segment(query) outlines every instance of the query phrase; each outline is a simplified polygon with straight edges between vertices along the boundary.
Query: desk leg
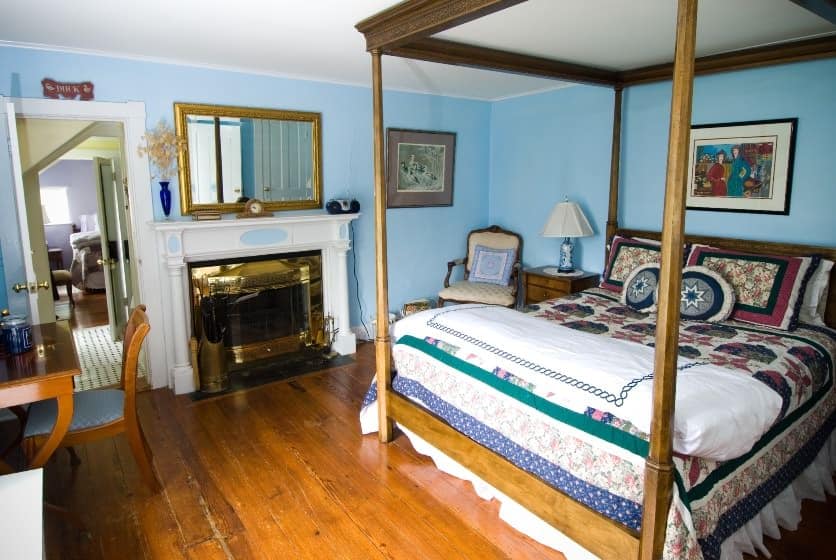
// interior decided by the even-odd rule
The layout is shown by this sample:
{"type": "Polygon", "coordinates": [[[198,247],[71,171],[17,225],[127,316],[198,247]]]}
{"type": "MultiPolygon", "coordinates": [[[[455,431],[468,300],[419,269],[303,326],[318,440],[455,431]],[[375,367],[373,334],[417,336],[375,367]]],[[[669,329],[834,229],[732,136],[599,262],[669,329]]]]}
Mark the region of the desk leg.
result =
{"type": "Polygon", "coordinates": [[[56,422],[50,435],[44,444],[37,452],[29,467],[30,469],[42,467],[52,455],[66,434],[70,425],[73,413],[73,389],[72,378],[67,378],[66,382],[67,390],[57,397],[57,417],[56,422]]]}

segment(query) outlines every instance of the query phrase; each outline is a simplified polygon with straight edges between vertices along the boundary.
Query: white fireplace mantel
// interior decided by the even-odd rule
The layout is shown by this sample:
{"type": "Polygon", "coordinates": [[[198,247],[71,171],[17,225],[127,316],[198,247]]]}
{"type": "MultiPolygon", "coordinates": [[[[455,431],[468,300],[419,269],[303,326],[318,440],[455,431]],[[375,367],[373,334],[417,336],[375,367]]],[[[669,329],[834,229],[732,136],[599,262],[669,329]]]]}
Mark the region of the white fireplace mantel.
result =
{"type": "Polygon", "coordinates": [[[323,306],[325,314],[333,316],[337,334],[332,349],[341,354],[350,354],[356,351],[356,339],[350,328],[347,265],[347,252],[351,249],[348,224],[360,214],[317,214],[245,219],[226,219],[214,221],[168,221],[151,223],[150,227],[155,230],[160,257],[160,275],[165,330],[166,358],[170,386],[177,393],[194,392],[195,386],[189,353],[189,340],[191,333],[189,291],[187,267],[190,263],[229,258],[235,258],[318,250],[322,252],[323,306]]]}

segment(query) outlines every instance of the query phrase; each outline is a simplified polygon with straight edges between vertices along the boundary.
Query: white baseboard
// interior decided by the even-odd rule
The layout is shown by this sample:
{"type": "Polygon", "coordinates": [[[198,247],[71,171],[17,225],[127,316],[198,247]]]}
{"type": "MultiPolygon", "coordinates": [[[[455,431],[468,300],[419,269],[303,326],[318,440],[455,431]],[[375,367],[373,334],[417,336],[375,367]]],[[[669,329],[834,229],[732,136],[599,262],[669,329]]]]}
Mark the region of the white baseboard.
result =
{"type": "Polygon", "coordinates": [[[362,325],[356,325],[351,327],[351,331],[355,334],[357,341],[372,341],[373,338],[366,330],[362,325]]]}

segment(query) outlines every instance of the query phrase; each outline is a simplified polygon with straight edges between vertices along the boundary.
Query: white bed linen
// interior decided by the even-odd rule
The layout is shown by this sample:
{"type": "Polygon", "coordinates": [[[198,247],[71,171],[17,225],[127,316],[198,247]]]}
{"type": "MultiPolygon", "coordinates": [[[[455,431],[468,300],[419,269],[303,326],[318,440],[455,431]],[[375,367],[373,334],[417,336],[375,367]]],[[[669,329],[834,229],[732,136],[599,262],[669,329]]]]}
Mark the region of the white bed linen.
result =
{"type": "MultiPolygon", "coordinates": [[[[607,412],[632,423],[641,431],[649,433],[652,408],[652,380],[636,383],[620,405],[588,391],[555,378],[561,374],[615,396],[624,395],[623,388],[633,380],[644,377],[653,371],[654,349],[643,345],[574,330],[502,307],[474,305],[460,305],[425,311],[409,316],[394,325],[395,340],[407,334],[420,338],[429,337],[437,338],[460,348],[456,356],[481,355],[486,363],[498,366],[534,385],[536,394],[570,410],[583,413],[590,407],[607,412]],[[530,363],[531,367],[520,364],[521,360],[530,363]],[[548,369],[545,375],[537,370],[548,369]]],[[[675,405],[674,450],[683,454],[720,460],[732,459],[750,450],[753,445],[771,426],[779,414],[782,402],[778,394],[756,379],[729,369],[680,358],[675,405]]]]}

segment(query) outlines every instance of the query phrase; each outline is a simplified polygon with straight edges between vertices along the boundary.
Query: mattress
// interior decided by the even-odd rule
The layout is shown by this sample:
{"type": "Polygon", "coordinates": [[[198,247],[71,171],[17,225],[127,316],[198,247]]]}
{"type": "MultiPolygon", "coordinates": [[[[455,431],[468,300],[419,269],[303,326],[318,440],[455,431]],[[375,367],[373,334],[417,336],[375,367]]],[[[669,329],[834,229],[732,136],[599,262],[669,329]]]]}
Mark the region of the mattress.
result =
{"type": "MultiPolygon", "coordinates": [[[[530,406],[547,393],[529,370],[562,370],[530,352],[520,357],[514,350],[518,341],[484,343],[482,334],[473,329],[456,329],[437,315],[456,308],[429,311],[396,326],[393,357],[398,373],[393,382],[394,389],[436,413],[455,428],[580,501],[633,529],[640,527],[646,429],[605,405],[594,406],[594,399],[581,408],[553,403],[559,414],[549,414],[544,407],[530,406]],[[567,423],[558,418],[562,409],[583,420],[567,423]],[[428,322],[442,326],[436,333],[426,332],[428,322]]],[[[681,363],[713,366],[753,382],[773,394],[777,409],[751,445],[723,460],[675,453],[676,485],[665,545],[665,558],[732,558],[753,541],[736,546],[740,534],[823,454],[828,456],[836,409],[833,387],[833,363],[836,352],[836,333],[823,327],[804,327],[790,333],[731,322],[718,323],[682,322],[680,342],[681,363]]],[[[550,301],[534,306],[529,315],[545,325],[558,322],[564,331],[577,331],[643,348],[653,343],[654,317],[629,310],[604,290],[593,290],[564,299],[550,301]]],[[[375,386],[371,388],[361,415],[364,431],[376,430],[375,386]]],[[[698,369],[687,368],[680,378],[693,375],[698,369]]],[[[499,331],[508,330],[506,320],[497,326],[499,331]]]]}

